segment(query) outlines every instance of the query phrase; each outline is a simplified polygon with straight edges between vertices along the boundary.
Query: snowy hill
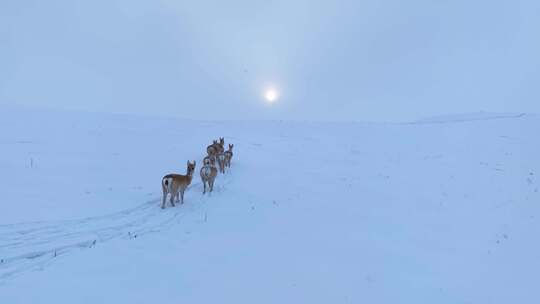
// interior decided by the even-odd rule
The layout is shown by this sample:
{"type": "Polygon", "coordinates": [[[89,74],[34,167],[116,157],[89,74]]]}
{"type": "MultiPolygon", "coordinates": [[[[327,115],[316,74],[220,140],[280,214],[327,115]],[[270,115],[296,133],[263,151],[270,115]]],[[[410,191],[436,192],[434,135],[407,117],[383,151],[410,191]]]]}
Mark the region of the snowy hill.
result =
{"type": "Polygon", "coordinates": [[[538,139],[540,117],[532,115],[462,116],[443,117],[411,124],[278,122],[228,122],[194,121],[67,112],[37,111],[2,108],[0,112],[0,177],[2,196],[0,219],[0,303],[470,303],[538,303],[540,299],[536,286],[540,267],[538,237],[540,230],[540,143],[538,139]],[[219,135],[236,146],[231,171],[218,177],[214,193],[203,196],[198,171],[207,144],[219,135]],[[171,172],[184,173],[187,159],[197,160],[197,173],[181,207],[159,209],[161,176],[171,172]]]}

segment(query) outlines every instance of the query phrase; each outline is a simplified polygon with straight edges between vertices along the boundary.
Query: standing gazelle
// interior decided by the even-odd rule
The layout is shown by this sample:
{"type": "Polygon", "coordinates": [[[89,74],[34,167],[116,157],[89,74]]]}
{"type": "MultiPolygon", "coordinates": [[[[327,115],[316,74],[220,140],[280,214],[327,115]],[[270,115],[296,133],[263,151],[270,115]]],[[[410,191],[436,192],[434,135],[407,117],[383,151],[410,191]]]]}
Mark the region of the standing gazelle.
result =
{"type": "Polygon", "coordinates": [[[189,160],[187,163],[187,175],[173,174],[169,174],[163,177],[162,182],[162,188],[163,192],[162,203],[161,208],[164,209],[165,207],[167,195],[170,194],[170,202],[173,207],[175,206],[175,197],[177,202],[181,200],[182,205],[184,201],[184,193],[187,187],[190,185],[196,165],[194,160],[192,164],[189,160]]]}
{"type": "Polygon", "coordinates": [[[218,172],[215,166],[215,162],[212,162],[210,158],[205,158],[203,161],[203,166],[200,171],[201,181],[202,179],[204,189],[203,194],[207,193],[206,192],[206,186],[208,183],[209,191],[212,192],[213,188],[214,182],[218,172]]]}
{"type": "Polygon", "coordinates": [[[213,140],[213,143],[207,147],[207,154],[210,155],[216,155],[220,153],[224,152],[224,146],[225,144],[224,137],[220,137],[218,143],[218,140],[213,140]]]}
{"type": "Polygon", "coordinates": [[[210,157],[211,156],[217,155],[218,151],[218,147],[217,146],[219,145],[217,141],[218,140],[213,140],[213,143],[207,147],[207,153],[210,157]]]}
{"type": "Polygon", "coordinates": [[[219,143],[217,143],[216,148],[217,146],[218,153],[222,153],[224,152],[224,148],[225,144],[224,137],[220,137],[219,139],[219,143]]]}
{"type": "Polygon", "coordinates": [[[228,146],[228,150],[224,153],[225,155],[225,166],[228,168],[230,168],[231,162],[232,157],[233,157],[233,151],[234,144],[229,144],[228,146]]]}

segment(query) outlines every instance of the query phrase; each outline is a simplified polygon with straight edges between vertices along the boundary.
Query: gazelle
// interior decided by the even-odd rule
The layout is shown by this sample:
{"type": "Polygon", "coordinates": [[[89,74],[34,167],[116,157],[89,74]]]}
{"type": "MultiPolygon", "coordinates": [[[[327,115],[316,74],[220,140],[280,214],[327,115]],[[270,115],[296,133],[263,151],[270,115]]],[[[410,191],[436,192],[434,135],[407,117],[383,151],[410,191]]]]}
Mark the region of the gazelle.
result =
{"type": "Polygon", "coordinates": [[[219,145],[217,141],[218,140],[213,140],[213,143],[207,147],[207,153],[209,156],[216,155],[218,153],[218,149],[217,146],[219,145]]]}
{"type": "Polygon", "coordinates": [[[161,208],[164,209],[166,203],[167,195],[170,194],[170,202],[173,207],[175,206],[175,197],[177,202],[180,201],[182,205],[184,201],[184,193],[186,189],[191,183],[196,164],[194,160],[192,164],[189,160],[187,163],[187,171],[186,175],[174,174],[169,174],[163,177],[162,182],[162,188],[163,192],[162,203],[161,208]]]}
{"type": "Polygon", "coordinates": [[[210,155],[216,155],[224,152],[224,146],[225,144],[224,137],[220,137],[218,143],[218,140],[213,140],[213,142],[211,145],[207,146],[207,154],[210,155]]]}
{"type": "Polygon", "coordinates": [[[231,161],[233,156],[233,151],[234,144],[229,144],[228,146],[228,150],[224,153],[225,155],[225,166],[229,168],[230,168],[231,161]]]}
{"type": "Polygon", "coordinates": [[[203,161],[203,166],[200,171],[201,181],[202,179],[204,189],[203,194],[207,193],[206,192],[206,186],[208,183],[209,191],[210,192],[212,192],[215,179],[218,173],[214,163],[211,162],[210,158],[205,158],[203,161]]]}
{"type": "Polygon", "coordinates": [[[219,143],[217,143],[218,153],[223,153],[224,151],[224,146],[225,144],[224,137],[220,137],[219,139],[219,143]]]}
{"type": "Polygon", "coordinates": [[[217,154],[217,161],[219,166],[219,170],[221,173],[225,173],[225,154],[222,152],[221,152],[217,154]]]}

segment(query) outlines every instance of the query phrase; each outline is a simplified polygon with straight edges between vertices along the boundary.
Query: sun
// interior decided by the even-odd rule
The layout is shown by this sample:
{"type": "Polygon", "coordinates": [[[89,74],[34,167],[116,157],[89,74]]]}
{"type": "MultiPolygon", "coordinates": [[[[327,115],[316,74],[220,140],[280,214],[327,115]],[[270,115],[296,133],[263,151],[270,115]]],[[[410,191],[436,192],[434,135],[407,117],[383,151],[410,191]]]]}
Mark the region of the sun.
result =
{"type": "Polygon", "coordinates": [[[271,89],[266,89],[264,93],[264,97],[267,103],[274,103],[279,97],[279,92],[275,89],[269,88],[271,89]]]}

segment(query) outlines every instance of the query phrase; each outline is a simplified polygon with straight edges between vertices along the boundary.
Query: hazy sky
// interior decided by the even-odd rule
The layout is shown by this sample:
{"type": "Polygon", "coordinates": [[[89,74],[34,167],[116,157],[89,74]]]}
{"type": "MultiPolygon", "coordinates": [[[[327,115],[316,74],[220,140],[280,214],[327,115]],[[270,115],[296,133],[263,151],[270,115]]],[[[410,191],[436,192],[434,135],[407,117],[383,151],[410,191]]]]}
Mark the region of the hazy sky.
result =
{"type": "Polygon", "coordinates": [[[187,0],[140,1],[128,0],[51,0],[47,1],[0,0],[0,104],[19,104],[32,106],[163,115],[201,119],[246,119],[405,120],[440,114],[478,111],[517,112],[540,112],[540,1],[456,0],[417,0],[285,1],[235,0],[221,1],[187,0]],[[281,99],[271,106],[263,102],[262,93],[267,86],[279,88],[281,99]]]}

